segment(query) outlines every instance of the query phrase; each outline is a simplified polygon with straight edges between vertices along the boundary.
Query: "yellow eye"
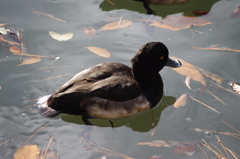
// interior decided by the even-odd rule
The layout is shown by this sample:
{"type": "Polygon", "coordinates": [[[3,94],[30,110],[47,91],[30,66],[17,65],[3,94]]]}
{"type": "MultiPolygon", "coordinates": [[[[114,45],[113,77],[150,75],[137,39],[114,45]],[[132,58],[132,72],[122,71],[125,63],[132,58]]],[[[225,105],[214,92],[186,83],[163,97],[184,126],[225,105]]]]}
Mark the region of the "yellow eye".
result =
{"type": "Polygon", "coordinates": [[[164,56],[161,56],[160,59],[163,60],[164,58],[164,56]]]}

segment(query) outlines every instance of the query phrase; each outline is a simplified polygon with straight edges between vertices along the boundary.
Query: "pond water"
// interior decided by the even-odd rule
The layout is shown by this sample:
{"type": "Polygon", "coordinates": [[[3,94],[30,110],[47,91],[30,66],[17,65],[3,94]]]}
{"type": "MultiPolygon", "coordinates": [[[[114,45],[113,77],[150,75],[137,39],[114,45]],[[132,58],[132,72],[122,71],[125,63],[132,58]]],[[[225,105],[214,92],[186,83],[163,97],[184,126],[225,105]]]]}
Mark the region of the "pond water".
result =
{"type": "MultiPolygon", "coordinates": [[[[149,6],[155,14],[147,14],[142,2],[127,0],[89,0],[85,1],[69,0],[46,0],[42,1],[32,0],[2,0],[0,7],[0,24],[9,23],[5,28],[11,28],[15,31],[18,29],[22,31],[23,42],[26,46],[24,53],[52,57],[60,57],[60,59],[42,58],[40,62],[32,64],[19,66],[21,56],[13,55],[9,51],[10,45],[2,42],[0,53],[0,123],[1,127],[0,136],[0,158],[5,159],[13,158],[14,153],[23,145],[38,145],[41,150],[46,149],[51,137],[53,141],[47,151],[53,151],[60,159],[91,159],[105,157],[109,159],[120,158],[148,159],[153,158],[165,159],[186,158],[212,158],[217,155],[201,144],[205,141],[217,152],[221,151],[225,157],[234,158],[228,150],[222,148],[217,139],[216,134],[224,146],[236,153],[236,158],[240,158],[239,145],[240,147],[239,133],[228,125],[238,129],[239,125],[240,97],[224,89],[231,89],[229,82],[234,81],[239,82],[240,56],[239,52],[223,50],[207,50],[193,49],[192,46],[206,48],[214,45],[218,48],[224,48],[240,50],[240,17],[231,18],[232,13],[240,4],[240,0],[193,0],[187,3],[172,5],[158,5],[150,4],[149,6]],[[89,148],[84,148],[79,136],[84,127],[81,117],[65,115],[55,119],[44,118],[38,114],[36,106],[25,107],[36,103],[36,101],[28,101],[52,93],[75,74],[85,69],[100,63],[116,61],[130,66],[130,60],[141,46],[150,41],[162,41],[168,48],[171,56],[177,57],[191,64],[224,78],[220,84],[221,88],[216,88],[215,81],[205,77],[207,89],[224,102],[226,106],[215,97],[203,91],[201,83],[192,79],[190,83],[192,90],[188,89],[184,81],[186,77],[169,68],[164,68],[160,73],[163,79],[165,94],[162,100],[155,109],[126,119],[113,120],[114,130],[108,120],[89,119],[95,125],[88,140],[99,146],[83,145],[89,148]],[[200,17],[213,23],[202,26],[197,26],[176,31],[149,25],[151,21],[159,20],[169,15],[182,15],[193,16],[193,11],[209,11],[209,13],[200,17]],[[97,30],[109,23],[121,20],[132,20],[132,26],[108,31],[100,31],[95,35],[86,35],[81,30],[90,26],[97,30]],[[168,143],[171,147],[152,147],[137,144],[143,142],[151,142],[156,140],[171,141],[180,142],[176,144],[168,143]],[[99,47],[109,50],[111,58],[105,58],[95,54],[86,49],[89,46],[99,47]],[[50,30],[61,34],[74,33],[73,38],[67,41],[55,41],[49,34],[50,30]],[[187,94],[190,98],[184,107],[174,108],[173,103],[183,94],[187,94]],[[33,11],[42,12],[68,22],[62,22],[47,16],[36,15],[33,11]],[[192,98],[210,106],[220,112],[220,114],[208,108],[192,98]],[[220,132],[228,132],[235,133],[234,137],[220,132]],[[48,123],[50,123],[35,134],[34,133],[48,123]],[[103,147],[115,152],[108,151],[99,147],[103,147]],[[219,151],[214,146],[218,147],[219,151]]],[[[4,35],[5,39],[12,41],[8,36],[4,35]]],[[[21,58],[26,59],[27,55],[21,58]]]]}

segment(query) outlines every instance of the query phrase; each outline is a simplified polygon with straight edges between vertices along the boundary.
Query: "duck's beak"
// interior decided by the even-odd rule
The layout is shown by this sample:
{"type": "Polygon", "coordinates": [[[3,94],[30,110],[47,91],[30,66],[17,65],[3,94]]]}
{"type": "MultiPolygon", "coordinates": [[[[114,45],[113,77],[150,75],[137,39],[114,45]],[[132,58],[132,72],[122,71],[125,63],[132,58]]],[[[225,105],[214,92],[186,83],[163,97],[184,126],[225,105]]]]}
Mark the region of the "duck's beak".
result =
{"type": "Polygon", "coordinates": [[[177,68],[181,66],[182,65],[180,61],[175,59],[168,58],[168,60],[165,66],[174,67],[172,68],[177,68]]]}

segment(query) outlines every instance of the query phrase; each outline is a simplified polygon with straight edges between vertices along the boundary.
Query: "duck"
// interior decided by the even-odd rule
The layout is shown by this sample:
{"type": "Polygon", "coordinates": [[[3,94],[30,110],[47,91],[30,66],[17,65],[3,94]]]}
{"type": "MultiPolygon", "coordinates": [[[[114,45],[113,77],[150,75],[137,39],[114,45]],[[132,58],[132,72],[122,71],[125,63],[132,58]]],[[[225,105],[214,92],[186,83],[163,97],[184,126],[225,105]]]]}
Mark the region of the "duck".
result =
{"type": "Polygon", "coordinates": [[[77,74],[71,79],[64,84],[56,91],[51,95],[40,97],[37,102],[38,112],[45,117],[54,117],[62,113],[73,115],[78,115],[82,116],[82,119],[86,125],[92,125],[88,120],[89,118],[108,119],[114,119],[125,118],[153,108],[159,103],[163,95],[163,82],[159,72],[166,66],[177,68],[181,66],[181,62],[178,60],[170,58],[168,49],[162,42],[149,42],[141,47],[134,57],[131,60],[132,66],[130,67],[124,64],[116,62],[112,62],[102,63],[82,71],[77,74]]]}

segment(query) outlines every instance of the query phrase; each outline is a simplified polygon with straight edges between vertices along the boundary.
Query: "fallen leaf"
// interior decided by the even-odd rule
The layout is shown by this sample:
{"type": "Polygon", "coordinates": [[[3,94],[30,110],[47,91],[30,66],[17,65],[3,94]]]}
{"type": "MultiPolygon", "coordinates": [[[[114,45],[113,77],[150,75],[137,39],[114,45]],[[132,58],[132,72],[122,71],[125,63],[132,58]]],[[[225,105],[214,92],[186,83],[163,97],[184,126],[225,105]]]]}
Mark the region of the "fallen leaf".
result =
{"type": "Polygon", "coordinates": [[[174,149],[174,153],[181,154],[185,154],[187,156],[192,156],[195,152],[195,147],[189,145],[181,144],[179,145],[177,145],[174,149]]]}
{"type": "Polygon", "coordinates": [[[17,43],[19,42],[10,41],[4,38],[4,36],[0,34],[0,42],[3,42],[1,41],[8,43],[10,45],[21,45],[25,46],[25,44],[17,43]]]}
{"type": "Polygon", "coordinates": [[[220,112],[208,105],[192,97],[190,97],[191,99],[197,102],[210,109],[220,114],[222,114],[220,112]]]}
{"type": "Polygon", "coordinates": [[[204,77],[209,78],[212,80],[213,80],[219,84],[220,84],[223,82],[221,81],[225,79],[221,77],[208,71],[196,66],[194,66],[197,70],[201,72],[201,73],[204,77]]]}
{"type": "Polygon", "coordinates": [[[2,27],[9,24],[5,23],[0,23],[0,27],[2,27]]]}
{"type": "Polygon", "coordinates": [[[187,76],[185,82],[186,86],[191,90],[192,90],[190,86],[190,82],[192,77],[191,76],[187,76]]]}
{"type": "Polygon", "coordinates": [[[41,58],[36,56],[29,56],[29,57],[22,61],[18,66],[26,65],[36,63],[41,61],[41,58]]]}
{"type": "Polygon", "coordinates": [[[110,23],[109,23],[105,25],[100,29],[99,30],[99,31],[108,30],[116,30],[122,28],[127,27],[131,25],[132,25],[132,21],[128,20],[121,20],[119,24],[119,21],[114,22],[110,23]]]}
{"type": "Polygon", "coordinates": [[[177,31],[182,29],[189,28],[195,26],[201,26],[213,23],[211,22],[206,20],[199,17],[189,17],[181,15],[176,15],[172,16],[169,16],[164,18],[159,21],[156,21],[151,24],[150,25],[150,26],[154,26],[163,28],[168,29],[173,31],[177,31]]]}
{"type": "Polygon", "coordinates": [[[106,58],[110,58],[110,52],[107,50],[102,48],[96,47],[84,47],[86,48],[90,51],[98,55],[106,58]]]}
{"type": "Polygon", "coordinates": [[[7,30],[3,27],[2,27],[0,23],[0,33],[4,35],[7,34],[7,30]]]}
{"type": "Polygon", "coordinates": [[[72,38],[74,34],[73,33],[61,34],[51,31],[49,31],[50,36],[54,39],[60,41],[66,41],[72,39],[72,38]]]}
{"type": "Polygon", "coordinates": [[[233,90],[239,95],[240,95],[240,84],[239,83],[231,82],[230,84],[233,90]]]}
{"type": "Polygon", "coordinates": [[[37,146],[38,145],[26,145],[21,147],[15,152],[14,157],[14,159],[38,159],[40,151],[39,150],[37,146]]]}
{"type": "Polygon", "coordinates": [[[233,49],[221,48],[212,47],[208,48],[205,48],[192,46],[192,48],[196,49],[209,50],[216,50],[227,51],[240,52],[240,50],[233,49]]]}
{"type": "Polygon", "coordinates": [[[172,57],[170,58],[176,59],[180,61],[181,61],[182,65],[181,67],[177,68],[172,68],[173,70],[182,75],[187,76],[185,77],[191,76],[191,79],[199,82],[204,86],[206,86],[206,82],[203,76],[195,67],[195,66],[189,63],[188,63],[181,59],[176,57],[172,57]]]}
{"type": "Polygon", "coordinates": [[[188,100],[188,96],[185,94],[182,95],[176,100],[174,104],[173,103],[174,108],[179,108],[181,106],[185,106],[186,105],[188,100]]]}
{"type": "Polygon", "coordinates": [[[21,54],[22,52],[18,47],[12,46],[11,48],[10,46],[10,51],[14,54],[21,54]]]}
{"type": "Polygon", "coordinates": [[[97,34],[98,32],[98,31],[91,27],[87,27],[80,30],[86,34],[84,35],[88,35],[93,36],[97,34]]]}
{"type": "Polygon", "coordinates": [[[239,6],[232,12],[231,17],[232,18],[238,18],[240,15],[240,6],[239,6]]]}
{"type": "Polygon", "coordinates": [[[69,23],[65,21],[55,17],[52,15],[41,12],[37,11],[35,11],[31,12],[37,15],[38,15],[49,18],[59,21],[65,23],[69,23]]]}
{"type": "Polygon", "coordinates": [[[226,106],[228,105],[224,102],[218,97],[207,89],[206,89],[203,91],[209,94],[215,98],[219,101],[226,106]]]}
{"type": "Polygon", "coordinates": [[[147,145],[151,147],[169,147],[178,145],[180,143],[177,141],[170,141],[158,140],[154,140],[156,141],[148,142],[142,142],[137,144],[140,145],[147,145]]]}

